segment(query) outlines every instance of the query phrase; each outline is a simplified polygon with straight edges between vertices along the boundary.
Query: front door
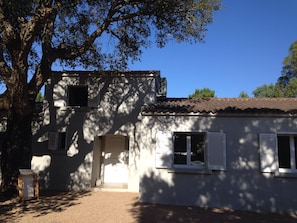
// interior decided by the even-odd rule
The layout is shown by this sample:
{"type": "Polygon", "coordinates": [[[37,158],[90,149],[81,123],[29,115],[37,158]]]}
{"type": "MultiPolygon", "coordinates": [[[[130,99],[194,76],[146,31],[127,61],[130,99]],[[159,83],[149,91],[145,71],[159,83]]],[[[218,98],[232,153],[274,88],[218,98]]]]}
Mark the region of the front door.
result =
{"type": "Polygon", "coordinates": [[[121,187],[128,184],[128,147],[126,141],[126,137],[122,136],[119,136],[113,135],[111,136],[106,136],[105,148],[104,153],[104,177],[103,181],[105,186],[119,186],[121,187]]]}

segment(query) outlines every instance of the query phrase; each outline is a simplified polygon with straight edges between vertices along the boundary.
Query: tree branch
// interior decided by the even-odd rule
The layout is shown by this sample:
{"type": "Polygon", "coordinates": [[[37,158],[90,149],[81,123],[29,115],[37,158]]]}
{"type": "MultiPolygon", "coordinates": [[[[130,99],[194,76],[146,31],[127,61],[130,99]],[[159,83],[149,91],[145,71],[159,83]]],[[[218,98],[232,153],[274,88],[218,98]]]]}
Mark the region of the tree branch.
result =
{"type": "Polygon", "coordinates": [[[11,68],[9,67],[4,59],[4,54],[2,46],[0,49],[0,73],[1,73],[0,75],[3,79],[5,82],[6,78],[8,78],[11,73],[11,68]]]}
{"type": "Polygon", "coordinates": [[[42,1],[40,5],[37,7],[35,15],[30,18],[30,20],[22,25],[22,29],[20,33],[20,37],[22,41],[23,45],[25,51],[29,51],[36,35],[36,34],[40,32],[43,25],[48,18],[52,16],[52,14],[56,12],[57,8],[59,8],[60,4],[61,3],[57,2],[52,7],[52,0],[48,0],[50,1],[42,1]]]}
{"type": "MultiPolygon", "coordinates": [[[[62,42],[56,49],[55,48],[53,54],[56,60],[57,59],[74,59],[86,52],[92,45],[96,39],[97,38],[101,36],[103,32],[107,30],[111,23],[124,20],[130,19],[140,15],[143,15],[143,12],[139,11],[132,13],[124,15],[123,14],[119,16],[115,17],[113,17],[117,14],[121,14],[120,9],[125,6],[127,6],[127,2],[126,4],[125,1],[117,2],[119,1],[114,1],[110,8],[106,17],[102,24],[97,27],[99,28],[95,30],[84,42],[81,46],[69,47],[65,46],[62,42]]],[[[135,5],[139,3],[139,1],[135,1],[135,5]]]]}
{"type": "Polygon", "coordinates": [[[10,106],[10,103],[8,98],[6,92],[2,94],[0,94],[0,110],[8,110],[10,106]]]}
{"type": "Polygon", "coordinates": [[[43,52],[40,64],[36,67],[35,72],[30,81],[28,84],[28,88],[32,95],[35,97],[40,90],[44,83],[46,79],[48,79],[51,73],[51,65],[54,61],[54,57],[51,56],[53,50],[51,44],[52,37],[54,28],[54,21],[56,16],[56,12],[55,11],[48,19],[44,26],[44,27],[42,35],[42,50],[43,52]]]}
{"type": "Polygon", "coordinates": [[[16,38],[16,35],[15,30],[13,26],[8,20],[5,16],[5,14],[3,10],[3,1],[0,1],[0,23],[1,37],[1,44],[5,44],[12,41],[12,40],[16,38]]]}
{"type": "Polygon", "coordinates": [[[86,52],[91,46],[97,38],[101,36],[104,31],[107,30],[111,23],[117,21],[113,19],[113,17],[118,11],[119,3],[115,1],[114,1],[109,10],[105,20],[102,23],[89,37],[84,42],[81,46],[76,47],[68,47],[61,43],[57,48],[53,49],[54,60],[59,58],[60,59],[74,59],[86,52]]]}

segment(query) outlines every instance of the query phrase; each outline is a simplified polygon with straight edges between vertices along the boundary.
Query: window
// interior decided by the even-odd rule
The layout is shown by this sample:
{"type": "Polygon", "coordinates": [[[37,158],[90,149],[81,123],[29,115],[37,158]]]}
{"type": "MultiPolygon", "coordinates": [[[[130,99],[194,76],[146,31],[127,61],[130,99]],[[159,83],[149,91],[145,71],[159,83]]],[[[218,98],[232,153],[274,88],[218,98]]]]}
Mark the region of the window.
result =
{"type": "Polygon", "coordinates": [[[179,165],[193,167],[203,167],[204,165],[204,161],[205,139],[205,134],[203,133],[174,133],[174,160],[173,164],[179,166],[179,165]]]}
{"type": "Polygon", "coordinates": [[[87,107],[88,105],[88,90],[87,86],[68,86],[68,105],[71,106],[76,106],[87,107]]]}
{"type": "Polygon", "coordinates": [[[59,132],[58,135],[58,150],[60,150],[64,151],[66,148],[66,132],[59,132]]]}
{"type": "Polygon", "coordinates": [[[297,152],[297,136],[291,135],[279,135],[277,136],[278,148],[278,161],[279,167],[282,172],[288,172],[293,171],[291,172],[296,172],[297,168],[296,164],[297,152]]]}
{"type": "Polygon", "coordinates": [[[262,172],[270,172],[291,173],[297,173],[297,134],[260,134],[260,147],[261,169],[262,172]]]}
{"type": "Polygon", "coordinates": [[[49,137],[48,148],[49,150],[58,151],[65,151],[66,147],[66,132],[49,132],[49,137]]]}
{"type": "Polygon", "coordinates": [[[156,168],[166,168],[173,169],[177,168],[194,169],[221,170],[226,170],[226,145],[225,134],[220,132],[181,132],[161,131],[156,132],[156,147],[155,156],[156,168]]]}

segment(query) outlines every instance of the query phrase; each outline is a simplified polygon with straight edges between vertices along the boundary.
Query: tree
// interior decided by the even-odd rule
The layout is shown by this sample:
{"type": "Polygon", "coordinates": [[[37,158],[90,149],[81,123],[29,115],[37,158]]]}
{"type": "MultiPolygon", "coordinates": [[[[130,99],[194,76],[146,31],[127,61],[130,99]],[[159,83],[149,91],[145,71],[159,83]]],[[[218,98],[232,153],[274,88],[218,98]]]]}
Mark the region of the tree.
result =
{"type": "Polygon", "coordinates": [[[247,94],[245,91],[243,91],[239,94],[239,98],[249,98],[248,92],[247,94]]]}
{"type": "Polygon", "coordinates": [[[149,0],[145,1],[131,0],[26,0],[20,1],[16,0],[0,1],[0,41],[1,45],[0,52],[0,74],[7,89],[0,97],[0,108],[7,110],[7,123],[2,150],[1,162],[2,178],[2,190],[6,192],[15,192],[18,173],[19,168],[30,168],[31,158],[31,124],[36,97],[44,83],[51,75],[53,63],[63,64],[69,67],[82,66],[86,69],[123,69],[127,67],[129,59],[136,60],[140,57],[143,47],[149,47],[152,42],[156,42],[157,46],[162,47],[170,40],[193,42],[202,41],[207,30],[206,26],[213,21],[213,13],[221,7],[220,0],[188,0],[184,1],[176,0],[149,0]]]}
{"type": "Polygon", "coordinates": [[[282,74],[278,81],[279,82],[285,87],[289,84],[291,78],[292,79],[293,77],[297,78],[297,41],[296,41],[292,43],[289,49],[289,54],[288,56],[284,58],[282,72],[282,74]]]}
{"type": "Polygon", "coordinates": [[[255,90],[253,91],[254,97],[267,97],[271,98],[271,97],[275,98],[280,97],[297,97],[297,79],[296,77],[292,77],[289,81],[287,85],[285,87],[281,82],[277,82],[276,84],[271,83],[270,85],[263,85],[259,87],[255,90]]]}
{"type": "Polygon", "coordinates": [[[263,85],[259,87],[255,90],[252,92],[254,96],[255,97],[259,98],[268,97],[268,98],[275,97],[275,85],[272,83],[268,85],[263,85]]]}
{"type": "Polygon", "coordinates": [[[297,77],[292,77],[289,81],[288,85],[284,88],[284,95],[287,97],[297,97],[297,77]]]}
{"type": "Polygon", "coordinates": [[[195,93],[189,95],[189,98],[194,98],[209,97],[215,97],[215,91],[208,88],[204,88],[202,89],[197,89],[196,88],[195,93]]]}
{"type": "Polygon", "coordinates": [[[297,41],[296,41],[291,44],[291,45],[289,49],[289,54],[286,58],[285,56],[283,63],[282,74],[278,79],[276,83],[277,84],[264,85],[257,88],[253,93],[255,97],[297,97],[297,41]]]}

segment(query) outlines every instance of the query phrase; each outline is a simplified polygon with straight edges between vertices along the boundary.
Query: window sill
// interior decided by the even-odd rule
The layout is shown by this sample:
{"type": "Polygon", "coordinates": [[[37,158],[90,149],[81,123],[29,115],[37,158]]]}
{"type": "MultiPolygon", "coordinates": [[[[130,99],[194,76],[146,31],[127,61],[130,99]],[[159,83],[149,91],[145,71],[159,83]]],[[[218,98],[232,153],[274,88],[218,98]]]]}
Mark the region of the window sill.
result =
{"type": "Polygon", "coordinates": [[[204,169],[190,168],[170,168],[172,169],[168,169],[168,173],[176,173],[193,174],[210,175],[213,173],[211,172],[213,171],[204,169]]]}
{"type": "Polygon", "coordinates": [[[275,177],[284,178],[297,178],[297,173],[295,172],[290,172],[292,173],[286,172],[287,173],[281,172],[275,172],[274,175],[275,177]]]}

